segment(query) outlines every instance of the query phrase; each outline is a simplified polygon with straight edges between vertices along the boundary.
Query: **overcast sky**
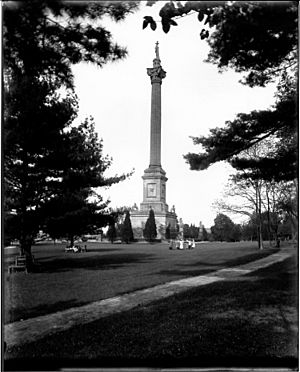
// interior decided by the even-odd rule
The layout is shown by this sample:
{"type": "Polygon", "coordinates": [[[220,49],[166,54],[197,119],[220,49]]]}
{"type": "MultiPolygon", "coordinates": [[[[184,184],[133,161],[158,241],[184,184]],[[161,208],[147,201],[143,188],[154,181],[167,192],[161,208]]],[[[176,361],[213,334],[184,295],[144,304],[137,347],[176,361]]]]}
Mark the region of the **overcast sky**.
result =
{"type": "Polygon", "coordinates": [[[150,131],[151,85],[146,69],[151,66],[155,55],[155,42],[159,40],[159,51],[162,66],[167,75],[162,84],[162,166],[167,174],[166,197],[169,208],[175,205],[177,215],[185,223],[198,225],[201,220],[206,227],[210,227],[217,213],[212,207],[212,203],[221,196],[224,186],[233,170],[227,163],[220,163],[212,166],[206,171],[191,171],[182,156],[189,152],[199,152],[200,148],[194,145],[190,137],[208,134],[210,128],[222,127],[226,120],[234,120],[236,113],[269,108],[274,102],[275,85],[271,85],[266,88],[250,88],[239,83],[242,76],[229,70],[220,74],[216,66],[204,62],[209,49],[207,43],[198,37],[202,27],[195,15],[189,15],[178,20],[178,27],[172,27],[168,34],[164,34],[159,23],[156,32],[149,29],[142,30],[143,16],[152,15],[158,20],[158,11],[163,6],[162,2],[152,7],[146,7],[144,2],[140,10],[117,25],[106,18],[103,22],[112,33],[114,41],[128,49],[128,57],[124,60],[108,64],[101,69],[90,64],[81,64],[74,67],[76,91],[79,98],[79,115],[77,120],[81,121],[86,117],[91,115],[95,118],[96,129],[104,145],[104,152],[114,159],[108,175],[126,173],[134,168],[135,172],[131,178],[100,192],[105,197],[111,200],[110,207],[140,205],[143,195],[142,173],[149,166],[150,154],[150,131]]]}

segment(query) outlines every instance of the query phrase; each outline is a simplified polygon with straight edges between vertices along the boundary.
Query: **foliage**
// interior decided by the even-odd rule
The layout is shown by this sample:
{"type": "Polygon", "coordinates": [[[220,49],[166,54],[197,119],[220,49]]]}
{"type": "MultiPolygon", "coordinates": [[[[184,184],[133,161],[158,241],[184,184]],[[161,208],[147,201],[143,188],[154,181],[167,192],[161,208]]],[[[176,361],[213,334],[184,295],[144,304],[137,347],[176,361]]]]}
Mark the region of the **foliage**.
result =
{"type": "Polygon", "coordinates": [[[198,154],[190,153],[185,156],[186,160],[190,163],[191,169],[198,170],[206,169],[212,164],[219,161],[226,160],[237,170],[247,170],[252,179],[257,176],[267,180],[289,180],[294,179],[297,173],[297,150],[296,127],[297,120],[295,95],[295,91],[291,90],[286,96],[278,100],[274,108],[269,110],[253,111],[248,114],[238,114],[235,120],[226,122],[225,127],[211,129],[209,136],[194,137],[193,140],[196,145],[201,145],[204,151],[198,154]],[[245,157],[243,152],[258,144],[263,143],[265,139],[271,139],[274,145],[260,157],[245,157]]]}
{"type": "Polygon", "coordinates": [[[219,213],[216,217],[214,221],[214,225],[211,228],[211,230],[214,240],[221,241],[225,241],[229,242],[234,241],[239,241],[240,239],[240,228],[235,225],[233,221],[227,216],[223,214],[219,213]]]}
{"type": "MultiPolygon", "coordinates": [[[[268,82],[273,80],[276,75],[280,74],[280,69],[283,64],[286,68],[295,62],[297,47],[297,4],[291,1],[276,3],[264,2],[257,2],[193,1],[188,1],[183,4],[179,1],[175,3],[171,1],[164,4],[159,12],[163,31],[167,34],[172,26],[177,26],[176,19],[193,13],[197,14],[198,21],[203,25],[200,35],[201,40],[207,39],[210,49],[207,61],[216,64],[221,70],[228,66],[238,72],[249,72],[245,79],[245,83],[251,86],[258,85],[264,86],[268,82]]],[[[153,31],[156,29],[156,23],[151,16],[145,16],[143,24],[144,29],[149,23],[153,31]]],[[[156,2],[149,2],[150,6],[156,2]]]]}
{"type": "Polygon", "coordinates": [[[122,241],[126,242],[128,245],[128,243],[133,241],[134,239],[134,237],[131,223],[130,216],[130,212],[128,211],[127,210],[124,222],[122,228],[121,233],[122,241]]]}
{"type": "MultiPolygon", "coordinates": [[[[112,42],[111,34],[97,23],[102,16],[108,15],[117,20],[122,19],[136,8],[136,3],[74,3],[58,1],[32,1],[23,2],[6,2],[3,6],[3,85],[4,93],[3,134],[4,182],[6,222],[17,221],[18,229],[14,229],[13,234],[20,239],[21,249],[30,255],[30,242],[37,229],[41,206],[50,199],[61,195],[60,178],[65,171],[66,159],[58,157],[58,149],[73,147],[73,153],[77,143],[69,144],[67,138],[67,129],[77,115],[77,98],[74,91],[71,65],[82,61],[94,63],[101,67],[107,62],[125,57],[127,51],[112,42]]],[[[6,224],[4,229],[12,229],[6,224]]]]}
{"type": "MultiPolygon", "coordinates": [[[[262,177],[260,170],[254,168],[249,171],[244,169],[239,170],[230,180],[225,191],[225,198],[214,203],[220,211],[235,213],[245,215],[251,218],[253,224],[257,227],[257,232],[255,235],[258,239],[259,247],[262,248],[262,240],[276,241],[278,240],[279,227],[285,215],[289,215],[296,229],[298,216],[296,204],[296,199],[297,181],[281,181],[267,180],[262,177]],[[268,237],[263,236],[264,225],[267,220],[268,237]],[[257,216],[253,219],[253,215],[257,216]]],[[[243,153],[243,157],[246,161],[249,159],[255,161],[259,161],[274,145],[271,141],[266,141],[254,146],[243,153]]]]}
{"type": "Polygon", "coordinates": [[[146,222],[145,227],[143,231],[143,235],[146,240],[152,242],[154,241],[157,235],[157,230],[156,226],[155,217],[153,209],[150,209],[149,214],[149,216],[146,222]]]}
{"type": "Polygon", "coordinates": [[[203,225],[202,233],[202,237],[198,237],[201,238],[202,241],[207,241],[208,239],[208,233],[205,227],[203,225]]]}
{"type": "Polygon", "coordinates": [[[171,236],[170,225],[169,223],[166,228],[165,234],[165,238],[168,240],[170,240],[171,236]]]}
{"type": "Polygon", "coordinates": [[[102,140],[99,140],[95,128],[92,118],[85,121],[77,127],[73,127],[70,131],[64,134],[64,139],[61,146],[56,150],[57,161],[63,165],[64,172],[60,174],[60,181],[58,186],[60,194],[51,198],[42,208],[45,221],[45,231],[54,237],[61,236],[68,236],[71,241],[71,245],[73,245],[74,237],[87,233],[93,233],[101,227],[106,225],[111,219],[107,212],[103,213],[107,205],[96,191],[98,187],[109,186],[124,179],[126,175],[105,178],[103,174],[110,165],[112,160],[107,157],[104,157],[102,151],[103,147],[102,140]]]}
{"type": "MultiPolygon", "coordinates": [[[[255,213],[254,213],[247,222],[242,225],[241,229],[242,239],[245,240],[249,240],[253,241],[258,239],[257,232],[257,217],[255,213]]],[[[295,234],[295,230],[293,224],[289,218],[285,218],[287,219],[280,220],[277,225],[278,233],[276,239],[289,239],[287,240],[293,239],[293,235],[295,234]]],[[[266,212],[262,212],[262,240],[266,241],[270,239],[270,234],[268,226],[269,224],[269,218],[266,212]]],[[[273,218],[276,219],[278,218],[278,215],[274,215],[273,218]]]]}
{"type": "MultiPolygon", "coordinates": [[[[283,180],[293,180],[297,175],[297,151],[298,147],[297,132],[297,78],[294,70],[285,66],[282,59],[283,66],[280,69],[281,76],[277,87],[276,102],[271,109],[258,111],[253,111],[247,114],[243,113],[238,114],[235,120],[226,122],[225,127],[221,128],[215,128],[210,130],[210,135],[193,138],[194,144],[201,145],[204,151],[197,154],[193,153],[189,153],[185,157],[192,169],[201,170],[218,161],[225,160],[238,170],[246,170],[248,174],[252,179],[256,175],[261,179],[278,181],[283,180]],[[274,145],[259,158],[244,157],[242,152],[266,140],[267,139],[272,139],[274,145]]],[[[261,76],[266,74],[266,82],[268,77],[271,79],[275,76],[262,64],[262,69],[261,76]]],[[[297,64],[296,58],[291,58],[291,64],[297,64]]],[[[250,70],[253,66],[248,66],[250,70]]]]}
{"type": "Polygon", "coordinates": [[[183,228],[183,232],[184,238],[194,239],[198,239],[199,235],[199,228],[192,224],[188,225],[189,224],[184,224],[183,228]]]}
{"type": "Polygon", "coordinates": [[[109,239],[112,244],[116,238],[117,234],[116,227],[115,228],[115,223],[111,223],[109,226],[108,230],[106,234],[107,238],[109,239]]]}
{"type": "Polygon", "coordinates": [[[32,76],[40,76],[51,85],[60,82],[63,86],[73,87],[73,77],[71,69],[71,65],[82,61],[94,63],[101,67],[107,62],[125,57],[127,50],[113,43],[111,33],[98,23],[104,15],[108,15],[117,21],[122,19],[137,8],[137,2],[120,3],[104,2],[93,3],[89,2],[83,2],[75,4],[67,1],[32,0],[25,2],[5,2],[4,7],[4,64],[8,72],[17,70],[21,74],[25,72],[32,76]]]}

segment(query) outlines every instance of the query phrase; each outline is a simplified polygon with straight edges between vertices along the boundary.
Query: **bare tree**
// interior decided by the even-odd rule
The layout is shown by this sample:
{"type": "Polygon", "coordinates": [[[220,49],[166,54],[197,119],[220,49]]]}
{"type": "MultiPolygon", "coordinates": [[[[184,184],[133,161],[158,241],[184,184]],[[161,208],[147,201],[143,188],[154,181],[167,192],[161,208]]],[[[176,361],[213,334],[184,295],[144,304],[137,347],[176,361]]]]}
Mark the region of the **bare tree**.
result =
{"type": "MultiPolygon", "coordinates": [[[[279,246],[278,228],[285,215],[292,219],[293,230],[297,231],[298,222],[297,205],[297,195],[298,185],[297,181],[279,181],[269,180],[265,179],[261,173],[254,168],[250,169],[240,169],[236,174],[232,176],[224,192],[224,198],[215,202],[214,207],[221,211],[244,215],[251,217],[254,213],[256,217],[256,224],[259,249],[263,249],[262,229],[263,221],[263,214],[266,214],[268,222],[268,231],[270,247],[274,239],[279,246]]],[[[242,156],[247,159],[248,158],[260,160],[276,146],[274,139],[270,139],[254,146],[243,152],[242,156]]]]}

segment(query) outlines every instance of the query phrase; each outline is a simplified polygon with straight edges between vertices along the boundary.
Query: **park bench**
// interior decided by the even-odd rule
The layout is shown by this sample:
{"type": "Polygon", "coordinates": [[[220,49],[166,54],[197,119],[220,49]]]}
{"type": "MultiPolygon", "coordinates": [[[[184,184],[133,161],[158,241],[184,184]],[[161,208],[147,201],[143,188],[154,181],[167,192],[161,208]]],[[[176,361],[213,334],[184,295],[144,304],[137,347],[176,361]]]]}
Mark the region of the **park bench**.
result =
{"type": "Polygon", "coordinates": [[[16,257],[14,265],[10,265],[8,269],[9,273],[10,274],[15,271],[25,271],[27,274],[26,259],[26,258],[27,257],[19,255],[21,256],[17,256],[17,259],[16,257]]]}
{"type": "MultiPolygon", "coordinates": [[[[15,262],[14,264],[9,266],[8,270],[9,274],[14,273],[12,272],[16,272],[25,271],[27,274],[28,272],[28,271],[26,263],[26,256],[24,255],[20,255],[16,257],[15,262]]],[[[34,257],[32,254],[32,262],[34,262],[34,257]]]]}

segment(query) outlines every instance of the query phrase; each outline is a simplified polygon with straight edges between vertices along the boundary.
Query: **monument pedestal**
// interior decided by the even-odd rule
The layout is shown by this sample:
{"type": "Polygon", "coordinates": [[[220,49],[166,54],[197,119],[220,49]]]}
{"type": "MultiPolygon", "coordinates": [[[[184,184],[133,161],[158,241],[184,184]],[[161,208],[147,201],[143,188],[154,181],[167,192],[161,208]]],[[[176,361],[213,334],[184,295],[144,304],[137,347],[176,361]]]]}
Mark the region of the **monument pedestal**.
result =
{"type": "MultiPolygon", "coordinates": [[[[159,213],[155,212],[155,219],[157,231],[157,239],[164,239],[165,237],[166,229],[169,224],[170,230],[171,237],[175,238],[177,234],[177,215],[172,212],[163,212],[159,213]]],[[[149,211],[143,210],[144,211],[138,210],[134,210],[136,211],[131,211],[130,216],[131,223],[135,239],[143,239],[143,231],[145,227],[146,222],[149,217],[149,211]]]]}

